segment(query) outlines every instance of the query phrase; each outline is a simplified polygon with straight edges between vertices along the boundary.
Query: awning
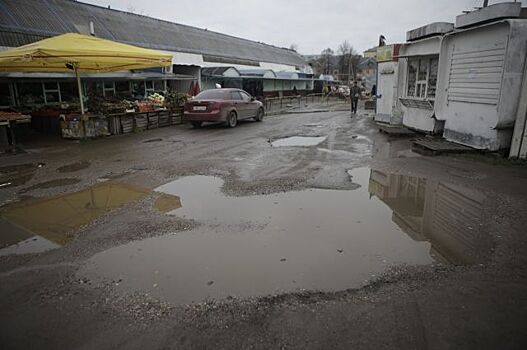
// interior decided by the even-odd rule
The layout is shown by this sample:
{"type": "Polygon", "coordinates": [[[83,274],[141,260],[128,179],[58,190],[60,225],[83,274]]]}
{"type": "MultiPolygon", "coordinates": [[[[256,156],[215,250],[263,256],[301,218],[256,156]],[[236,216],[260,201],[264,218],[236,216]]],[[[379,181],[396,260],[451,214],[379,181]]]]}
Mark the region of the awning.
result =
{"type": "MultiPolygon", "coordinates": [[[[196,80],[197,78],[191,75],[165,73],[147,72],[133,73],[135,72],[111,72],[107,73],[84,73],[79,75],[83,79],[112,80],[124,79],[129,80],[196,80]]],[[[73,73],[52,73],[24,72],[0,72],[0,79],[4,78],[7,79],[75,79],[76,75],[73,73]]]]}
{"type": "Polygon", "coordinates": [[[73,33],[68,33],[12,49],[0,52],[0,71],[23,72],[71,72],[72,70],[65,65],[74,64],[79,72],[107,72],[168,66],[172,65],[172,56],[157,51],[120,43],[85,35],[73,33]]]}

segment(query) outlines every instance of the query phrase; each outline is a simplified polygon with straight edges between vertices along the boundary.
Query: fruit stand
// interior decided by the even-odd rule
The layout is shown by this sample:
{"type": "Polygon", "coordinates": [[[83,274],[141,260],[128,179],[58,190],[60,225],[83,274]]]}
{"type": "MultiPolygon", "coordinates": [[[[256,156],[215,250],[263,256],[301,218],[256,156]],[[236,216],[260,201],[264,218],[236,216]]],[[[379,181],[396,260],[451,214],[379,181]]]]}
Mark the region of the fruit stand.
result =
{"type": "MultiPolygon", "coordinates": [[[[101,101],[99,97],[89,95],[86,102],[92,106],[84,107],[85,95],[82,88],[81,73],[98,73],[137,70],[172,66],[172,55],[167,54],[152,50],[115,42],[91,36],[74,33],[66,33],[30,44],[0,52],[0,72],[37,72],[70,73],[75,75],[80,105],[80,113],[74,112],[60,114],[60,124],[62,136],[66,138],[76,138],[95,137],[109,134],[108,127],[107,113],[103,113],[106,106],[106,101],[101,101]]],[[[148,103],[158,104],[165,99],[155,95],[148,103]]],[[[146,128],[148,128],[148,114],[146,120],[146,128]]],[[[140,117],[135,119],[146,119],[140,117]]]]}
{"type": "Polygon", "coordinates": [[[148,97],[146,101],[137,101],[124,110],[114,110],[106,114],[108,121],[108,129],[111,134],[115,135],[148,130],[171,125],[180,124],[183,111],[184,102],[188,99],[188,95],[184,93],[170,92],[165,95],[155,94],[148,97]]]}

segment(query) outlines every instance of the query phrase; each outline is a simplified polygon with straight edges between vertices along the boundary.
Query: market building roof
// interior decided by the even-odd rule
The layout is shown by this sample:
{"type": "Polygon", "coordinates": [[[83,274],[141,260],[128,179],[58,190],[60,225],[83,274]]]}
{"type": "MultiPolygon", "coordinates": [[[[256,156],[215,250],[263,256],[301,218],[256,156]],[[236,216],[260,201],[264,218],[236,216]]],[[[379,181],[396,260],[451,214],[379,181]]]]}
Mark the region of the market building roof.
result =
{"type": "Polygon", "coordinates": [[[243,76],[250,76],[268,78],[274,78],[277,76],[273,70],[267,69],[239,69],[240,74],[243,76]]]}
{"type": "Polygon", "coordinates": [[[301,67],[307,65],[303,57],[294,51],[198,28],[157,19],[145,16],[70,0],[1,0],[0,5],[0,47],[17,47],[49,37],[70,32],[89,34],[93,33],[98,37],[148,48],[168,51],[201,54],[205,61],[259,66],[259,62],[268,62],[301,67]]]}

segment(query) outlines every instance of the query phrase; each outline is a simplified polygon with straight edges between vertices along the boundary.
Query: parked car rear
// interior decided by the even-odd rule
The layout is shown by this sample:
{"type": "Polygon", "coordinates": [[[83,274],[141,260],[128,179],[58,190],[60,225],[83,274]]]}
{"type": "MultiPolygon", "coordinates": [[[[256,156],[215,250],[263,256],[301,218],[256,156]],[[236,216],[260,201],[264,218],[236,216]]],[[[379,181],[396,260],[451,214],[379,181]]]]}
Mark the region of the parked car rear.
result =
{"type": "Polygon", "coordinates": [[[262,103],[243,90],[239,89],[224,88],[218,89],[205,90],[189,101],[185,104],[183,120],[192,123],[193,126],[200,127],[203,122],[224,122],[227,126],[232,128],[237,125],[238,120],[253,118],[257,121],[263,121],[264,112],[264,108],[262,103]]]}

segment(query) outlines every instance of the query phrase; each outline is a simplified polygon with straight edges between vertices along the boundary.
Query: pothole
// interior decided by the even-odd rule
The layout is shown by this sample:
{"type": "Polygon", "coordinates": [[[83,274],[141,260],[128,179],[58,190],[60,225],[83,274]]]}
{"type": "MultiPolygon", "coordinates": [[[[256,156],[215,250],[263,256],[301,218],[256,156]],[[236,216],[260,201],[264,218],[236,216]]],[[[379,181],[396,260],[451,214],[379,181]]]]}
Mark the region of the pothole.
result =
{"type": "Polygon", "coordinates": [[[57,171],[61,173],[67,173],[74,172],[88,168],[90,166],[90,162],[86,161],[78,161],[80,162],[71,163],[57,168],[57,171]]]}
{"type": "Polygon", "coordinates": [[[283,138],[271,141],[271,146],[276,147],[304,147],[315,146],[323,142],[327,139],[327,136],[293,136],[289,137],[283,138]]]}

